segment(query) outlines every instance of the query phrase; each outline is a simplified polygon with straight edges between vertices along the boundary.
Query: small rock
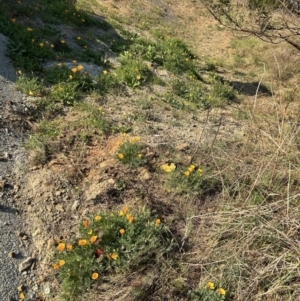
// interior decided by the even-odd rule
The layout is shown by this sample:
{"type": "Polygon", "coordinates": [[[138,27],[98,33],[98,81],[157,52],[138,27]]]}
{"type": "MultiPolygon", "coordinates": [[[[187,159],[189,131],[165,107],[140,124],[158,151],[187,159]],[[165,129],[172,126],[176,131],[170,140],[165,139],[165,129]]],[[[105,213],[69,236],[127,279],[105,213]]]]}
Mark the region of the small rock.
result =
{"type": "Polygon", "coordinates": [[[20,232],[19,235],[20,236],[22,240],[27,240],[28,239],[28,235],[26,233],[22,232],[20,232]]]}
{"type": "Polygon", "coordinates": [[[145,168],[141,168],[140,172],[139,173],[139,179],[142,180],[147,181],[145,180],[150,180],[152,177],[149,171],[145,168]]]}
{"type": "Polygon", "coordinates": [[[145,155],[145,159],[148,161],[151,161],[156,155],[156,153],[154,152],[150,152],[145,155]]]}
{"type": "Polygon", "coordinates": [[[0,161],[5,161],[9,159],[9,154],[6,152],[4,152],[0,157],[0,161]]]}
{"type": "Polygon", "coordinates": [[[0,188],[3,189],[6,184],[6,181],[5,180],[1,180],[0,183],[0,188]]]}
{"type": "Polygon", "coordinates": [[[56,244],[56,243],[53,237],[49,239],[48,242],[48,247],[49,249],[53,248],[56,244]]]}
{"type": "Polygon", "coordinates": [[[33,261],[33,262],[30,268],[32,270],[34,270],[36,266],[36,261],[33,261]]]}
{"type": "Polygon", "coordinates": [[[19,267],[19,271],[20,273],[25,271],[30,268],[32,264],[34,259],[30,257],[28,257],[28,258],[24,260],[24,261],[20,263],[19,267]]]}
{"type": "Polygon", "coordinates": [[[40,229],[38,229],[31,235],[34,236],[38,236],[36,235],[40,234],[41,230],[40,232],[40,229]]]}
{"type": "Polygon", "coordinates": [[[55,196],[59,196],[63,193],[60,191],[56,191],[55,194],[55,196]]]}
{"type": "Polygon", "coordinates": [[[175,150],[183,151],[188,149],[189,148],[189,144],[187,143],[184,143],[180,144],[175,147],[177,149],[175,150]]]}
{"type": "Polygon", "coordinates": [[[65,210],[62,204],[57,204],[55,207],[57,211],[64,212],[65,210]]]}
{"type": "Polygon", "coordinates": [[[96,199],[103,193],[104,193],[113,187],[115,183],[115,180],[111,178],[103,181],[98,181],[98,179],[93,179],[95,182],[92,183],[84,193],[86,201],[91,201],[96,199]]]}
{"type": "Polygon", "coordinates": [[[44,283],[41,289],[43,295],[47,297],[48,296],[50,295],[51,291],[50,283],[46,282],[47,283],[44,283]]]}
{"type": "Polygon", "coordinates": [[[71,211],[73,211],[77,210],[77,209],[79,206],[79,200],[75,200],[72,205],[71,207],[71,211]]]}
{"type": "Polygon", "coordinates": [[[22,284],[18,286],[17,289],[20,293],[21,292],[25,290],[25,286],[22,284]]]}
{"type": "Polygon", "coordinates": [[[8,256],[11,258],[15,258],[16,257],[16,253],[12,251],[8,253],[8,256]]]}

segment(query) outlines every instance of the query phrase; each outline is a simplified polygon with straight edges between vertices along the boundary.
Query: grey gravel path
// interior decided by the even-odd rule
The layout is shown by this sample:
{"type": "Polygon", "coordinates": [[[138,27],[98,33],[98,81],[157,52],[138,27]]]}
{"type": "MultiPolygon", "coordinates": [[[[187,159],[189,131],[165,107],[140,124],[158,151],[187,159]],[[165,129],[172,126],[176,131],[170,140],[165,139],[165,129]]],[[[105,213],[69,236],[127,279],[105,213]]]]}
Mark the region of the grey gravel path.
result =
{"type": "Polygon", "coordinates": [[[16,187],[15,188],[16,178],[25,159],[25,154],[21,147],[22,139],[22,134],[17,130],[9,126],[6,112],[8,108],[13,111],[14,105],[22,102],[22,96],[14,88],[14,82],[16,77],[16,73],[9,60],[5,55],[7,44],[7,40],[4,36],[0,34],[0,301],[14,300],[18,300],[18,294],[17,287],[21,282],[21,278],[26,275],[19,273],[18,269],[19,265],[28,255],[19,234],[23,229],[25,224],[17,208],[18,206],[14,198],[16,187]],[[12,257],[10,252],[13,252],[17,255],[12,257]]]}

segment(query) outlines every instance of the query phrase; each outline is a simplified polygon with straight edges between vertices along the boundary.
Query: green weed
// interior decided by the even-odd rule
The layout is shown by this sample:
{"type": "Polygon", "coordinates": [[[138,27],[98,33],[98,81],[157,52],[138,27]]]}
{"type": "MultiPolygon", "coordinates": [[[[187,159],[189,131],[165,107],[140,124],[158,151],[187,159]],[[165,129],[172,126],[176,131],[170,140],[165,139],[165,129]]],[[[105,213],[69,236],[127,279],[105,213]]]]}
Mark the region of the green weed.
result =
{"type": "Polygon", "coordinates": [[[183,192],[200,194],[203,189],[205,189],[206,188],[202,185],[204,184],[203,177],[203,171],[201,168],[197,168],[193,163],[184,170],[176,170],[172,173],[170,178],[168,182],[171,187],[173,188],[176,193],[183,193],[183,192]]]}
{"type": "Polygon", "coordinates": [[[172,248],[172,243],[167,234],[167,228],[161,223],[160,219],[153,218],[148,210],[143,209],[130,212],[127,206],[118,211],[111,212],[103,212],[91,216],[83,221],[79,230],[81,238],[68,241],[60,241],[56,249],[53,261],[53,267],[61,285],[61,293],[64,300],[72,300],[86,289],[91,287],[94,283],[101,283],[109,281],[110,275],[117,273],[125,273],[140,266],[152,264],[158,262],[160,257],[172,248]]]}
{"type": "Polygon", "coordinates": [[[151,82],[153,75],[151,71],[145,63],[140,59],[136,59],[131,52],[125,51],[120,56],[121,67],[116,70],[116,74],[120,82],[124,83],[131,88],[135,88],[145,84],[151,82]]]}
{"type": "Polygon", "coordinates": [[[80,94],[78,91],[78,84],[79,83],[70,81],[71,82],[63,82],[53,85],[51,90],[49,94],[48,95],[48,99],[54,102],[61,103],[65,105],[72,105],[80,99],[80,94]]]}
{"type": "Polygon", "coordinates": [[[146,163],[146,161],[141,153],[142,149],[142,145],[140,143],[140,137],[133,137],[131,138],[130,138],[122,144],[120,146],[118,150],[116,155],[116,159],[117,159],[124,164],[128,164],[130,167],[135,168],[146,163]]]}
{"type": "Polygon", "coordinates": [[[31,78],[24,75],[22,75],[22,73],[21,69],[18,73],[21,74],[18,78],[17,81],[17,90],[18,90],[27,95],[32,96],[43,96],[45,93],[45,88],[42,81],[37,77],[33,77],[31,78]]]}

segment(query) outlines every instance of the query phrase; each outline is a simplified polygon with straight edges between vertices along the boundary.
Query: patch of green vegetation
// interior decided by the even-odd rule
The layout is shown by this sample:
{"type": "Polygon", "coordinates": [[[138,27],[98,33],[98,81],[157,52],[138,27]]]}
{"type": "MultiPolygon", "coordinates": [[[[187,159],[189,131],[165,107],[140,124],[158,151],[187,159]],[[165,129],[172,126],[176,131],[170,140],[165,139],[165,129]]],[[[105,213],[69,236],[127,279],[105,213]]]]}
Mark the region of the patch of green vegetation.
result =
{"type": "Polygon", "coordinates": [[[144,209],[129,211],[127,206],[118,211],[108,212],[102,212],[92,215],[83,221],[79,229],[80,235],[79,239],[72,239],[68,241],[62,241],[58,244],[53,260],[53,267],[61,285],[61,293],[63,300],[73,300],[87,288],[96,283],[101,283],[109,281],[109,275],[117,273],[127,273],[145,265],[151,265],[158,264],[161,259],[172,249],[172,242],[168,235],[166,226],[161,223],[160,219],[156,219],[151,216],[149,211],[144,209]]]}
{"type": "Polygon", "coordinates": [[[133,168],[136,168],[146,163],[146,161],[143,156],[141,152],[142,152],[142,146],[140,143],[140,137],[133,137],[131,138],[130,138],[122,144],[120,146],[115,157],[121,162],[128,165],[133,168]]]}
{"type": "Polygon", "coordinates": [[[140,59],[135,59],[130,52],[125,51],[124,53],[120,55],[120,59],[121,67],[116,70],[116,74],[119,81],[124,83],[131,88],[135,88],[145,84],[150,83],[153,78],[153,74],[146,64],[140,59]]]}
{"type": "Polygon", "coordinates": [[[43,82],[37,77],[32,77],[32,78],[22,75],[22,73],[23,72],[19,71],[20,75],[17,80],[17,90],[21,91],[23,93],[30,96],[41,96],[45,94],[45,88],[43,82]]]}

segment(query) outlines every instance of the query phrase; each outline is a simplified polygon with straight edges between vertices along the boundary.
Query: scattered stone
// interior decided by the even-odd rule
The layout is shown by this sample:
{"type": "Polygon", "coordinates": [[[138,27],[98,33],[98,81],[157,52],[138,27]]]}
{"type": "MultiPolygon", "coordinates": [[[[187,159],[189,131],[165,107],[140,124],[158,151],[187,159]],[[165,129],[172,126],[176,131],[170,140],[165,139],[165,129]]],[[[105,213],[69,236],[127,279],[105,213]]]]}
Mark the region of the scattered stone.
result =
{"type": "Polygon", "coordinates": [[[79,206],[79,200],[75,200],[72,205],[71,207],[71,211],[73,211],[77,210],[77,209],[79,206]]]}
{"type": "Polygon", "coordinates": [[[0,154],[0,161],[5,161],[9,159],[9,155],[8,152],[4,152],[1,156],[0,154]]]}
{"type": "Polygon", "coordinates": [[[151,179],[152,177],[152,176],[149,171],[145,168],[141,168],[139,172],[139,179],[142,180],[146,181],[151,179]]]}
{"type": "Polygon", "coordinates": [[[36,235],[40,234],[41,230],[40,232],[40,229],[38,229],[31,235],[34,236],[38,236],[36,235]]]}
{"type": "Polygon", "coordinates": [[[150,152],[145,155],[145,159],[148,161],[151,161],[156,155],[156,153],[154,152],[150,152]]]}
{"type": "Polygon", "coordinates": [[[19,271],[20,273],[25,271],[30,268],[33,263],[33,261],[34,259],[30,257],[28,257],[28,258],[24,260],[24,261],[20,263],[19,267],[19,271]]]}
{"type": "Polygon", "coordinates": [[[187,143],[184,143],[180,144],[175,147],[177,149],[175,150],[183,151],[187,150],[189,148],[189,144],[187,143]]]}
{"type": "Polygon", "coordinates": [[[63,193],[60,191],[56,191],[55,194],[55,196],[59,196],[63,193]]]}
{"type": "Polygon", "coordinates": [[[64,212],[65,210],[62,204],[57,204],[55,207],[57,211],[64,212]]]}
{"type": "Polygon", "coordinates": [[[46,282],[42,285],[41,290],[42,294],[46,297],[49,297],[51,292],[51,287],[49,282],[46,282]]]}
{"type": "Polygon", "coordinates": [[[106,192],[107,191],[112,188],[114,188],[115,180],[111,178],[111,179],[106,180],[102,181],[99,179],[94,178],[92,183],[85,192],[85,197],[86,201],[91,201],[97,199],[101,194],[106,192]]]}
{"type": "Polygon", "coordinates": [[[30,270],[34,270],[36,266],[36,261],[33,261],[32,266],[31,264],[30,270]]]}
{"type": "Polygon", "coordinates": [[[19,235],[20,236],[22,240],[28,240],[28,235],[26,233],[22,232],[20,232],[19,235]]]}
{"type": "Polygon", "coordinates": [[[56,242],[52,236],[48,241],[48,248],[51,249],[56,245],[56,242]]]}
{"type": "Polygon", "coordinates": [[[18,286],[17,289],[20,293],[21,292],[25,290],[25,286],[22,284],[18,286]]]}
{"type": "Polygon", "coordinates": [[[3,189],[6,184],[6,180],[1,180],[0,183],[0,188],[3,189]]]}
{"type": "Polygon", "coordinates": [[[15,258],[17,254],[14,252],[12,251],[8,253],[8,256],[11,258],[15,258]]]}

